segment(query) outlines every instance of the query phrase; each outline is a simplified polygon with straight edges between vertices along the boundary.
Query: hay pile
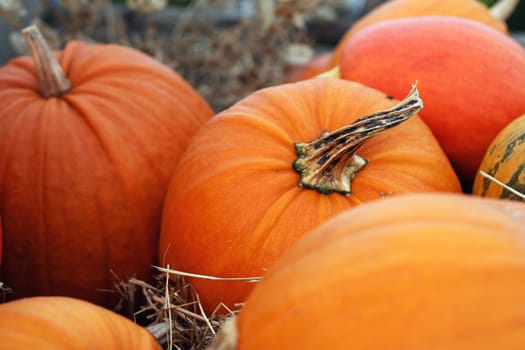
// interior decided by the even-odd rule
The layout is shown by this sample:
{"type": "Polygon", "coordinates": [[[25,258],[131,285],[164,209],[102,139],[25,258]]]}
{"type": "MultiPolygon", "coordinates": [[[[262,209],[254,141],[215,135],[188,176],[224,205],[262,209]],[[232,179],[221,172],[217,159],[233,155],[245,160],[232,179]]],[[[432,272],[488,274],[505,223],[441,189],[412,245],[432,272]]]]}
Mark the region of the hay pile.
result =
{"type": "MultiPolygon", "coordinates": [[[[205,349],[214,344],[217,335],[226,321],[235,318],[240,309],[241,305],[236,310],[232,310],[221,304],[210,314],[206,314],[200,302],[198,295],[190,283],[186,282],[184,275],[172,270],[160,268],[156,277],[156,283],[150,284],[135,278],[117,283],[115,287],[122,297],[122,303],[130,306],[130,310],[139,309],[131,315],[135,321],[148,329],[165,349],[175,349],[194,350],[205,349]],[[146,301],[145,305],[136,305],[135,298],[137,290],[145,297],[146,301]],[[137,320],[142,317],[142,321],[137,320]]],[[[249,282],[257,282],[257,280],[250,280],[249,282]]]]}

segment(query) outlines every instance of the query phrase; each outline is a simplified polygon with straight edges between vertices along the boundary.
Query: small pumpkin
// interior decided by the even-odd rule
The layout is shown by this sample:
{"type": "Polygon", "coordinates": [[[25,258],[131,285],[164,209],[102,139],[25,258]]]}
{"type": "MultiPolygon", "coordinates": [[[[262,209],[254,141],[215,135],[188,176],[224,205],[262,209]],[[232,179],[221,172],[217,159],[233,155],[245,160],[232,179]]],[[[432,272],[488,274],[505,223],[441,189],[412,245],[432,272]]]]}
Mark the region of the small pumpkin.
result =
{"type": "Polygon", "coordinates": [[[502,130],[496,136],[489,146],[484,156],[475,179],[472,192],[477,195],[481,196],[525,201],[525,114],[511,122],[502,130]],[[507,186],[502,186],[482,174],[482,172],[501,182],[507,186]]]}
{"type": "Polygon", "coordinates": [[[494,16],[486,6],[482,4],[477,0],[427,0],[423,1],[417,0],[389,0],[384,2],[366,14],[352,25],[339,40],[333,52],[332,59],[330,65],[335,66],[339,64],[343,48],[350,39],[357,33],[363,29],[386,20],[424,16],[432,16],[436,15],[451,16],[470,19],[489,26],[501,32],[508,34],[508,29],[504,20],[494,16]]]}
{"type": "Polygon", "coordinates": [[[342,53],[340,72],[342,78],[358,82],[378,89],[398,98],[403,97],[403,87],[416,80],[426,107],[419,115],[428,124],[455,168],[466,192],[470,192],[477,169],[490,142],[505,125],[522,114],[525,109],[525,58],[525,49],[510,37],[485,25],[467,19],[444,16],[425,16],[384,21],[364,29],[347,42],[342,53]]]}
{"type": "MultiPolygon", "coordinates": [[[[162,264],[180,271],[223,278],[258,277],[284,251],[306,232],[341,211],[387,196],[410,192],[445,191],[460,192],[459,182],[448,160],[428,128],[417,116],[410,117],[422,107],[416,88],[400,103],[381,92],[363,85],[334,78],[318,78],[268,88],[257,91],[205,123],[197,133],[175,169],[164,206],[159,249],[162,264]]],[[[251,283],[190,278],[206,310],[211,313],[221,302],[232,308],[243,301],[253,287],[251,283]]]]}
{"type": "Polygon", "coordinates": [[[237,337],[224,335],[222,339],[238,339],[238,345],[230,348],[241,350],[272,349],[385,349],[398,350],[435,349],[461,350],[524,349],[525,345],[523,322],[525,315],[525,209],[524,203],[483,198],[468,195],[426,193],[397,196],[367,204],[341,214],[308,233],[278,259],[254,289],[239,314],[236,325],[228,324],[230,335],[238,331],[237,337]]]}
{"type": "Polygon", "coordinates": [[[0,305],[0,349],[27,350],[31,349],[52,350],[111,349],[162,350],[161,346],[146,329],[126,318],[107,309],[85,301],[67,297],[50,296],[46,297],[30,297],[4,303],[0,305]]]}
{"type": "Polygon", "coordinates": [[[91,44],[75,41],[69,42],[63,50],[52,54],[35,27],[29,27],[24,32],[35,57],[16,57],[0,69],[0,212],[3,228],[4,257],[0,279],[12,288],[17,298],[38,295],[62,295],[78,297],[112,308],[121,296],[107,291],[114,288],[115,276],[123,279],[135,276],[147,280],[151,279],[152,265],[156,263],[162,205],[173,169],[194,133],[213,113],[205,100],[181,77],[168,67],[141,52],[118,45],[91,44]]]}

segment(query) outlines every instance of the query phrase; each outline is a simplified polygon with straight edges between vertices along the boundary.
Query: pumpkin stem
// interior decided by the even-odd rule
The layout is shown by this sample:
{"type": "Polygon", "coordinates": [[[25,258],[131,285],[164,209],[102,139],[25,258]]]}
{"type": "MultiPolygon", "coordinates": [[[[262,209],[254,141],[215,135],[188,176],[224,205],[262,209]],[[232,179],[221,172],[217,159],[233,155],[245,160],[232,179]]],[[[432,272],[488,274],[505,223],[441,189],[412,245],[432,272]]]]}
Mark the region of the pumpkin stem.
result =
{"type": "Polygon", "coordinates": [[[23,29],[22,33],[30,49],[38,72],[40,87],[40,93],[45,98],[56,97],[60,97],[67,93],[72,88],[72,84],[66,77],[62,68],[36,25],[32,25],[23,29]]]}
{"type": "Polygon", "coordinates": [[[518,4],[519,4],[519,0],[499,0],[490,7],[490,11],[493,16],[498,19],[502,21],[504,21],[508,19],[512,14],[515,10],[518,4]]]}
{"type": "Polygon", "coordinates": [[[359,118],[351,124],[331,132],[325,132],[318,138],[308,143],[298,143],[294,144],[298,156],[293,165],[294,169],[300,174],[300,186],[307,188],[315,189],[324,194],[329,194],[335,191],[347,195],[351,194],[351,182],[357,172],[363,169],[367,163],[365,159],[355,153],[368,139],[385,130],[398,125],[420,111],[424,107],[415,84],[407,97],[392,108],[381,111],[359,118]]]}

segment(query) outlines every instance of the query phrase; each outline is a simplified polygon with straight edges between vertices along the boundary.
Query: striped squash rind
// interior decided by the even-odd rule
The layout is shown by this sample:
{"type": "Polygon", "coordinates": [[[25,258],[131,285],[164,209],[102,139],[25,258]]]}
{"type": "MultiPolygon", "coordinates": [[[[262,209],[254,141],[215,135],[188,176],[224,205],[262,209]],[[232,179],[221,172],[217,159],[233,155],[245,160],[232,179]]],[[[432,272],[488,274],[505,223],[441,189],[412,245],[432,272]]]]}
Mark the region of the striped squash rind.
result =
{"type": "MultiPolygon", "coordinates": [[[[504,183],[511,188],[521,193],[525,193],[525,114],[510,123],[502,130],[498,134],[494,139],[488,148],[480,165],[479,170],[485,172],[494,178],[504,183]]],[[[502,187],[490,179],[482,176],[478,170],[472,192],[481,196],[517,200],[524,200],[511,191],[502,187]]]]}

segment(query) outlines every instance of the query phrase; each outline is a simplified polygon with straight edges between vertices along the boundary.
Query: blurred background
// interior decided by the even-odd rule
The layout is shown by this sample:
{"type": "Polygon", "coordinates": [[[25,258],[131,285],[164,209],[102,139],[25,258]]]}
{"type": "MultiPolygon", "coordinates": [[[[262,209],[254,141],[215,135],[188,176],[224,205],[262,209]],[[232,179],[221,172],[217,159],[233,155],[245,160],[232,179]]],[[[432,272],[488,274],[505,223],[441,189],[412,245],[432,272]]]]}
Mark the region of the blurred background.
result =
{"type": "MultiPolygon", "coordinates": [[[[216,111],[220,111],[251,92],[260,88],[285,82],[289,73],[324,52],[332,49],[345,31],[359,18],[384,1],[378,0],[120,0],[0,0],[0,65],[4,64],[11,58],[29,53],[20,32],[28,24],[37,24],[53,49],[60,49],[70,40],[81,40],[102,43],[116,43],[136,48],[152,56],[176,70],[205,97],[216,111]]],[[[507,22],[512,36],[525,45],[525,1],[521,1],[507,22]]],[[[495,0],[478,0],[490,6],[495,0]]]]}

